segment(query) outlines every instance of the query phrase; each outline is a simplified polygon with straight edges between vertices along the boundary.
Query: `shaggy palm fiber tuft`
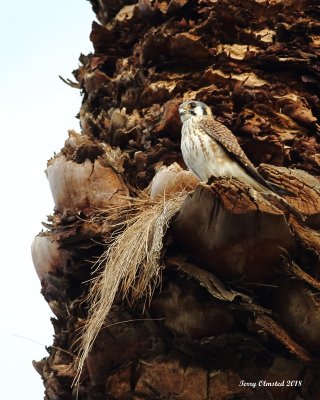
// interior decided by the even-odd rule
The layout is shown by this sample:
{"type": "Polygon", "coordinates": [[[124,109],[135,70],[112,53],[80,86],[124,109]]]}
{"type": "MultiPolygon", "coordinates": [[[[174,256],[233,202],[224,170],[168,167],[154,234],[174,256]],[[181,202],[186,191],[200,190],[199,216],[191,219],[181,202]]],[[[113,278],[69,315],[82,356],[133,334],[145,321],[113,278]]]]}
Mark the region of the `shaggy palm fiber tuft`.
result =
{"type": "Polygon", "coordinates": [[[143,297],[146,301],[152,297],[154,290],[161,280],[161,254],[163,246],[163,239],[166,233],[170,220],[179,210],[188,192],[175,193],[170,196],[160,196],[152,200],[145,196],[133,200],[129,206],[112,206],[112,217],[108,218],[113,224],[115,231],[108,249],[99,260],[98,266],[101,270],[97,277],[93,279],[88,297],[89,309],[89,314],[80,339],[79,354],[75,384],[78,385],[83,366],[97,336],[113,304],[116,294],[120,291],[122,297],[131,303],[143,297]]]}

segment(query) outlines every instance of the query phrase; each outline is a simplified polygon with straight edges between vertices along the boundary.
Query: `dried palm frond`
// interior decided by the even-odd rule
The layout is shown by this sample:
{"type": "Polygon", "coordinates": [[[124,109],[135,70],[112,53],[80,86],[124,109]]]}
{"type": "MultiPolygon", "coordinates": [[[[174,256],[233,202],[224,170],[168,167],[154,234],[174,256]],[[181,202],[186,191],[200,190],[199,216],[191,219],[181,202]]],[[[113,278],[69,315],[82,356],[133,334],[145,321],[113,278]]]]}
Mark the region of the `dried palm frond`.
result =
{"type": "Polygon", "coordinates": [[[179,193],[175,193],[170,196],[160,196],[152,200],[148,197],[144,196],[131,200],[130,206],[116,205],[112,206],[112,213],[107,213],[113,217],[107,217],[114,224],[115,232],[107,251],[103,254],[98,263],[101,272],[92,281],[88,297],[89,309],[89,314],[80,339],[79,354],[75,384],[78,384],[84,363],[103,324],[113,304],[116,294],[120,291],[121,296],[131,302],[143,297],[146,301],[152,297],[154,290],[161,281],[161,254],[163,246],[163,239],[166,233],[170,220],[179,210],[187,194],[187,190],[179,193]]]}

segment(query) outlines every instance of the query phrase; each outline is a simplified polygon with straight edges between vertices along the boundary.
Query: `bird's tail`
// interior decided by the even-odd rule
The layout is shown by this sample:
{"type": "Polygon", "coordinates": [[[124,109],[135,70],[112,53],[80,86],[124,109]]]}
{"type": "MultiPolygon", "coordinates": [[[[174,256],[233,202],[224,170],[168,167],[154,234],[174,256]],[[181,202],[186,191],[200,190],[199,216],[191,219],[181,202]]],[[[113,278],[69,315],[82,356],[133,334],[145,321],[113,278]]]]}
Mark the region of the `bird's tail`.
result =
{"type": "Polygon", "coordinates": [[[296,197],[296,194],[289,190],[285,189],[278,185],[270,182],[271,181],[267,181],[269,186],[274,192],[280,196],[285,196],[296,197]]]}
{"type": "Polygon", "coordinates": [[[263,196],[269,200],[269,199],[274,200],[281,206],[289,212],[295,216],[296,216],[299,221],[304,222],[307,218],[301,213],[293,206],[291,205],[283,198],[278,194],[270,191],[269,191],[267,192],[262,193],[263,196]]]}

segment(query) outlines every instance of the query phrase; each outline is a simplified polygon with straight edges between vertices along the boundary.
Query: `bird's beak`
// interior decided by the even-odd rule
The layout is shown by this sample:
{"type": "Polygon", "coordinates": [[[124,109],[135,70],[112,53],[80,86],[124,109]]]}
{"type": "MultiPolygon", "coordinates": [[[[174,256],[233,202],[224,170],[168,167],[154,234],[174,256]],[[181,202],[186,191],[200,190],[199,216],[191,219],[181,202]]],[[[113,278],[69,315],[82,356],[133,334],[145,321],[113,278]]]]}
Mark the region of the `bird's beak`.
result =
{"type": "Polygon", "coordinates": [[[187,112],[188,111],[183,108],[179,108],[179,113],[180,117],[186,114],[187,112]]]}

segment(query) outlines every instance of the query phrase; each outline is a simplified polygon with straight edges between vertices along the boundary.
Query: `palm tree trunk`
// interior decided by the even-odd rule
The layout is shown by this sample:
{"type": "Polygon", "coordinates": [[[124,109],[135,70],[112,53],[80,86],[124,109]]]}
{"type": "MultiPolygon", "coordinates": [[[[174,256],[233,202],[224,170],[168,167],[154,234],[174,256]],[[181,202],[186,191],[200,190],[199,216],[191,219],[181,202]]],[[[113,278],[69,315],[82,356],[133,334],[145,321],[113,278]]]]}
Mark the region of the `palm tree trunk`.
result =
{"type": "Polygon", "coordinates": [[[319,366],[320,324],[319,302],[320,274],[320,188],[319,103],[320,72],[319,53],[320,12],[316,0],[277,1],[177,0],[102,1],[90,0],[98,21],[93,23],[90,37],[94,47],[94,54],[80,57],[81,66],[73,73],[84,96],[80,111],[81,135],[71,131],[62,150],[48,163],[47,174],[55,203],[54,213],[48,222],[46,232],[38,235],[33,242],[33,260],[42,284],[43,295],[54,313],[54,340],[46,358],[33,364],[44,380],[46,400],[68,399],[128,399],[222,400],[227,399],[316,399],[320,394],[319,366]],[[181,101],[189,98],[200,100],[211,106],[214,115],[234,132],[246,153],[264,177],[296,193],[288,202],[307,217],[303,223],[281,206],[252,193],[244,183],[234,180],[217,179],[208,184],[200,183],[185,169],[180,150],[180,124],[177,108],[181,101]],[[93,277],[98,277],[93,286],[87,282],[93,277]]]}

